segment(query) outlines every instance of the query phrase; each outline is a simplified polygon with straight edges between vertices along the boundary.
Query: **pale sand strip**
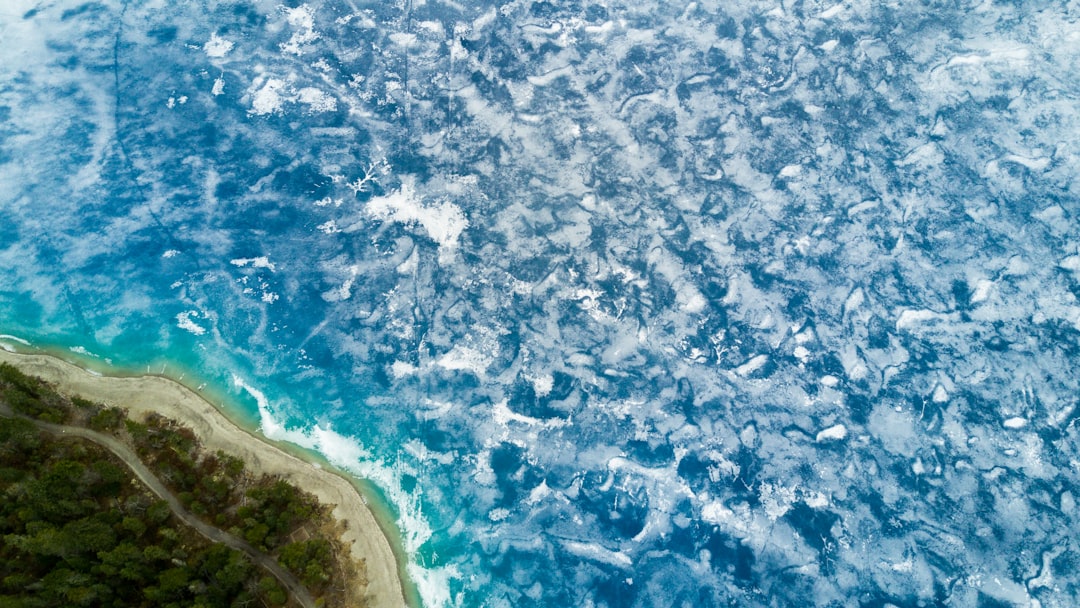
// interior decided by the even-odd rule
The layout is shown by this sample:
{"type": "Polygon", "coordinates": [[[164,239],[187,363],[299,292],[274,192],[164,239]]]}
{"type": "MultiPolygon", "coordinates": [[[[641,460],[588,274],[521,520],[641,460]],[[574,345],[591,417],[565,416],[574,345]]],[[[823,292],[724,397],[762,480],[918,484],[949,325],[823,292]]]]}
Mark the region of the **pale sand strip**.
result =
{"type": "Polygon", "coordinates": [[[313,465],[285,452],[237,426],[206,400],[177,382],[159,376],[115,377],[94,375],[77,366],[48,355],[16,354],[0,349],[0,362],[10,363],[25,373],[35,375],[55,384],[60,391],[109,405],[126,408],[133,419],[140,420],[145,413],[154,412],[181,422],[193,430],[205,448],[211,451],[219,450],[243,458],[250,471],[282,476],[326,504],[334,505],[333,516],[348,526],[342,538],[351,547],[354,559],[365,561],[371,605],[380,608],[406,607],[395,558],[388,540],[356,489],[343,477],[313,465]]]}

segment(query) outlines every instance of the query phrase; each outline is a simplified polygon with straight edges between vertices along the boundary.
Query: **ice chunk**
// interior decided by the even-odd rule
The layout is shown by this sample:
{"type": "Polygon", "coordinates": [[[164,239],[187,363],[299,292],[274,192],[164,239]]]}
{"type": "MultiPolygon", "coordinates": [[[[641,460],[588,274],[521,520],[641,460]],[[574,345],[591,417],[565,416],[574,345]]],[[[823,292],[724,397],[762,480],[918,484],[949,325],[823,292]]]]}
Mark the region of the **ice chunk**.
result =
{"type": "Polygon", "coordinates": [[[847,435],[847,430],[844,424],[837,424],[820,431],[816,436],[816,441],[819,442],[837,440],[843,440],[847,435]]]}

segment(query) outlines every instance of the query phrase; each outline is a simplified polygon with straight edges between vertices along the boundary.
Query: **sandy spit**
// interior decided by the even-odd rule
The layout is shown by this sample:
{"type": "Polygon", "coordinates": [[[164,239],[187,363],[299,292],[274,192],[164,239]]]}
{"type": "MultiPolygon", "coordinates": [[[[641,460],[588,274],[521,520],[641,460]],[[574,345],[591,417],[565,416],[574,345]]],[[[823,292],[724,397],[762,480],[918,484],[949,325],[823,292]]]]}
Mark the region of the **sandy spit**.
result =
{"type": "Polygon", "coordinates": [[[93,374],[77,366],[47,355],[13,353],[0,349],[0,362],[10,363],[25,373],[35,375],[55,384],[60,391],[110,405],[125,408],[133,419],[140,420],[145,413],[154,412],[181,422],[193,430],[205,448],[212,452],[219,450],[242,458],[251,472],[282,476],[328,505],[334,505],[333,516],[346,525],[343,542],[351,547],[353,559],[365,561],[368,581],[367,591],[373,606],[391,608],[407,606],[394,555],[389,542],[361,496],[349,481],[337,474],[318,467],[286,452],[234,424],[213,405],[181,384],[160,376],[114,377],[93,374]]]}

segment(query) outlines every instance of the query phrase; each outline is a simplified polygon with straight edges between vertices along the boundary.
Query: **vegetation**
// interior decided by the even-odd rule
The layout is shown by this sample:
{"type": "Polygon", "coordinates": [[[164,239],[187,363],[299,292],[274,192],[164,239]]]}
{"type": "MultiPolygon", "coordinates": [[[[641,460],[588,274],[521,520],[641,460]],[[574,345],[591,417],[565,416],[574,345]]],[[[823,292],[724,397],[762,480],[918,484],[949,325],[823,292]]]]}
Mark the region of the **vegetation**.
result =
{"type": "MultiPolygon", "coordinates": [[[[0,606],[283,606],[289,598],[273,576],[252,564],[246,555],[209,541],[176,521],[165,502],[156,501],[107,450],[82,440],[43,435],[29,419],[0,417],[0,606]]],[[[270,555],[295,574],[327,606],[357,603],[357,598],[346,589],[346,580],[361,580],[362,575],[346,557],[328,508],[280,478],[250,475],[241,460],[222,452],[205,454],[191,429],[155,414],[140,422],[128,419],[125,411],[76,397],[67,399],[42,380],[28,376],[7,364],[0,364],[0,402],[16,413],[47,422],[82,426],[113,435],[130,445],[142,460],[193,514],[270,555]]]]}
{"type": "Polygon", "coordinates": [[[135,483],[125,466],[103,448],[81,439],[56,439],[42,432],[26,419],[0,417],[0,582],[0,606],[22,607],[83,606],[227,607],[248,605],[259,599],[271,606],[284,606],[283,593],[275,586],[260,586],[261,573],[243,553],[210,542],[180,525],[164,502],[156,500],[144,487],[135,483]]]}

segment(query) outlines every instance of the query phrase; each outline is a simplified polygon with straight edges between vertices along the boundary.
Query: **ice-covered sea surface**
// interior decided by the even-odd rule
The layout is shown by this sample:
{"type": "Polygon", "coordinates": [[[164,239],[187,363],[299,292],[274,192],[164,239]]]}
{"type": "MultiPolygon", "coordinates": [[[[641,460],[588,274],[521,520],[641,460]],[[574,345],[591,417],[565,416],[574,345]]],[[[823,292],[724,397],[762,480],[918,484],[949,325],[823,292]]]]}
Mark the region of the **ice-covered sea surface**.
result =
{"type": "Polygon", "coordinates": [[[427,606],[1080,606],[1077,406],[1080,395],[1080,202],[1080,6],[1074,1],[515,1],[3,1],[0,11],[0,330],[39,345],[60,345],[125,367],[162,359],[185,364],[262,417],[265,432],[291,438],[376,481],[398,518],[413,575],[427,606]]]}

